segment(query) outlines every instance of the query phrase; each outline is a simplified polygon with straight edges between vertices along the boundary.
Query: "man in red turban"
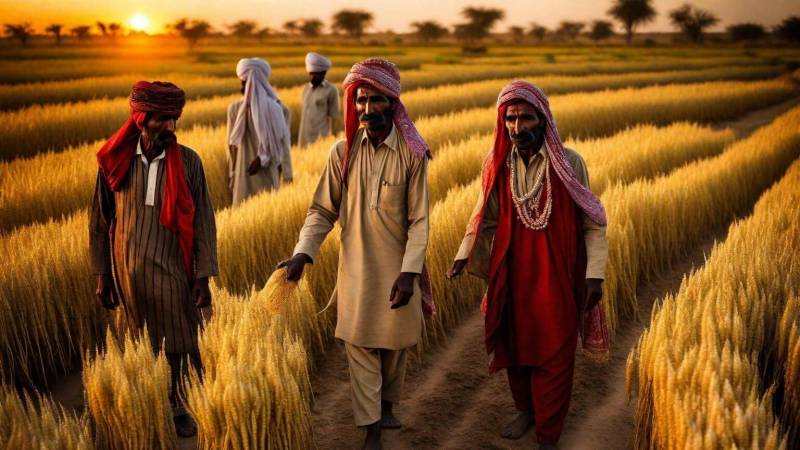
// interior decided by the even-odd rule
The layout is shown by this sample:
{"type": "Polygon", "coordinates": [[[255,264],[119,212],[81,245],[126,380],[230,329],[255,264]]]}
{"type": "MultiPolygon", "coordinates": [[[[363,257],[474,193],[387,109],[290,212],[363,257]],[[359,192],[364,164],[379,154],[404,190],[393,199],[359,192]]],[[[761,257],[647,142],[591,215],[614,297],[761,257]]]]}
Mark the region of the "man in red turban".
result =
{"type": "Polygon", "coordinates": [[[97,295],[103,307],[113,309],[122,304],[124,324],[135,330],[147,329],[150,341],[155,351],[163,348],[172,371],[171,399],[177,434],[190,437],[197,432],[196,424],[179,402],[177,388],[187,360],[198,370],[202,370],[197,339],[202,309],[212,302],[207,278],[218,274],[215,221],[201,160],[193,150],[178,144],[175,134],[175,126],[185,103],[185,93],[172,83],[139,81],[135,84],[129,98],[131,116],[97,153],[99,168],[93,202],[90,212],[90,263],[97,280],[97,295]]]}
{"type": "Polygon", "coordinates": [[[342,229],[337,283],[332,300],[338,300],[336,337],[344,342],[350,370],[355,424],[367,428],[364,449],[381,448],[381,428],[400,428],[400,423],[393,413],[393,405],[401,397],[408,353],[420,340],[423,324],[423,311],[431,312],[429,280],[424,265],[428,236],[427,166],[430,149],[417,131],[400,100],[400,75],[393,63],[382,59],[369,59],[354,65],[345,80],[345,139],[333,145],[292,258],[279,264],[287,267],[287,278],[297,280],[302,274],[304,265],[313,262],[326,235],[338,220],[342,229]]]}
{"type": "Polygon", "coordinates": [[[601,300],[607,250],[605,233],[606,217],[600,201],[589,189],[585,163],[577,152],[564,148],[544,93],[529,82],[515,81],[502,90],[497,102],[497,120],[494,145],[484,165],[482,193],[448,277],[458,276],[468,264],[471,272],[489,281],[482,308],[485,314],[485,345],[491,355],[490,372],[506,369],[514,401],[519,413],[501,434],[504,438],[519,439],[534,423],[540,448],[555,448],[560,436],[570,401],[576,346],[580,335],[583,350],[591,357],[602,360],[608,356],[608,338],[601,300]]]}

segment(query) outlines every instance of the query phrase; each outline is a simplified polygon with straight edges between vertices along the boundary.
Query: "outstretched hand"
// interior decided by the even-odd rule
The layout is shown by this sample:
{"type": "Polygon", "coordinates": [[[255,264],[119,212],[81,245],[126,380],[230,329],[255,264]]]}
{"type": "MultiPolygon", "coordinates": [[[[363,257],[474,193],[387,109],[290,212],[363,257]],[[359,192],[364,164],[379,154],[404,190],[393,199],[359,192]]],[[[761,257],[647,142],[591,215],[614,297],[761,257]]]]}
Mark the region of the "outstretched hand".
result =
{"type": "Polygon", "coordinates": [[[286,279],[290,281],[299,281],[302,276],[304,270],[304,266],[309,263],[313,263],[310,256],[304,253],[299,253],[288,259],[279,262],[276,268],[286,268],[286,279]]]}
{"type": "Polygon", "coordinates": [[[602,279],[586,279],[586,291],[587,295],[586,302],[586,306],[585,310],[588,311],[595,307],[603,297],[603,289],[602,285],[603,281],[602,279]]]}
{"type": "Polygon", "coordinates": [[[397,309],[407,305],[413,296],[414,290],[414,281],[418,274],[406,272],[402,272],[393,285],[390,295],[390,299],[391,309],[397,309]]]}
{"type": "Polygon", "coordinates": [[[454,261],[452,265],[446,274],[446,279],[452,279],[457,277],[461,275],[466,267],[468,260],[466,259],[459,259],[454,261]]]}

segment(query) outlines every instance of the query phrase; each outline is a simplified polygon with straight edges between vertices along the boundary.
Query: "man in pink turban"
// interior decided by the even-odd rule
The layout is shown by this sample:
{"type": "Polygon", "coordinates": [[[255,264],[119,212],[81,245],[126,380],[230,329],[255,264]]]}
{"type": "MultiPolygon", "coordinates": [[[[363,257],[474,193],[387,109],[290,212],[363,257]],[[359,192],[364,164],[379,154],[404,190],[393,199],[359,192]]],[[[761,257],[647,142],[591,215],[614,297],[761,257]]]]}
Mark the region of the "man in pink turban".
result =
{"type": "Polygon", "coordinates": [[[490,372],[506,369],[513,398],[519,413],[501,434],[504,438],[519,439],[534,423],[540,448],[555,448],[560,436],[570,401],[576,346],[580,335],[584,352],[597,360],[607,358],[608,339],[601,297],[607,253],[605,212],[599,200],[588,188],[588,175],[584,161],[576,151],[564,148],[546,97],[536,86],[524,81],[515,81],[504,87],[498,99],[494,146],[484,165],[482,192],[448,277],[458,276],[468,264],[471,272],[488,280],[488,289],[482,305],[485,316],[485,346],[491,355],[490,372]]]}
{"type": "Polygon", "coordinates": [[[344,82],[345,139],[334,145],[319,183],[292,258],[281,263],[279,267],[287,267],[287,278],[297,280],[302,274],[304,265],[316,259],[322,241],[338,219],[342,230],[337,284],[331,300],[338,300],[336,338],[343,340],[350,368],[355,424],[368,428],[364,448],[373,449],[380,448],[381,428],[400,428],[400,423],[393,413],[393,405],[401,396],[408,353],[420,340],[423,324],[423,311],[432,312],[430,285],[424,265],[428,234],[428,189],[426,175],[430,150],[410,119],[400,98],[399,72],[391,62],[380,59],[369,59],[354,65],[344,82]]]}

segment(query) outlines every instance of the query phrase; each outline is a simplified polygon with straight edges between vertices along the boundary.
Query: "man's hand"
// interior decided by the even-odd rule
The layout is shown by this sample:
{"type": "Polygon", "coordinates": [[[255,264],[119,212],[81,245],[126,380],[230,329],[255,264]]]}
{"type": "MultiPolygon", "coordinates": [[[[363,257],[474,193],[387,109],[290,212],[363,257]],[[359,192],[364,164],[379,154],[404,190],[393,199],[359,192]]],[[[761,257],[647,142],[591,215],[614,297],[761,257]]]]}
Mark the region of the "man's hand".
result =
{"type": "Polygon", "coordinates": [[[247,170],[248,174],[251,176],[257,174],[261,167],[261,161],[259,157],[256,157],[250,164],[247,170]]]}
{"type": "Polygon", "coordinates": [[[96,275],[96,294],[102,306],[107,309],[114,310],[119,304],[119,300],[113,285],[113,278],[108,274],[103,275],[96,275]]]}
{"type": "Polygon", "coordinates": [[[203,278],[199,278],[195,280],[192,292],[192,297],[196,307],[199,308],[203,308],[211,305],[212,298],[211,297],[211,293],[209,287],[209,281],[207,277],[203,278]]]}
{"type": "Polygon", "coordinates": [[[602,279],[586,279],[586,292],[587,294],[585,311],[588,311],[595,307],[603,297],[603,289],[602,285],[603,281],[602,279]]]}
{"type": "Polygon", "coordinates": [[[446,279],[452,279],[457,277],[461,275],[468,262],[468,259],[459,259],[454,261],[451,267],[446,274],[446,279]]]}
{"type": "Polygon", "coordinates": [[[414,292],[414,281],[419,274],[414,273],[402,272],[393,285],[392,288],[389,301],[391,305],[391,309],[397,309],[408,304],[414,292]]]}
{"type": "Polygon", "coordinates": [[[287,270],[286,275],[286,279],[290,281],[298,281],[302,276],[305,264],[312,263],[312,258],[308,255],[304,253],[298,253],[289,259],[279,262],[276,268],[281,268],[285,267],[287,270]]]}

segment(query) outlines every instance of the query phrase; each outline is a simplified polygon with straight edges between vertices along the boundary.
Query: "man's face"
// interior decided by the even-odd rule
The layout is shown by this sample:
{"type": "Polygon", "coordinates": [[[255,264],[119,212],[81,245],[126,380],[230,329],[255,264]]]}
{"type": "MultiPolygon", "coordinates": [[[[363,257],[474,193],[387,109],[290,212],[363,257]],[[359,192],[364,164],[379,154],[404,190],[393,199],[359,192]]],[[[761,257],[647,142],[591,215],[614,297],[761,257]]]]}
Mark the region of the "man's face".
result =
{"type": "Polygon", "coordinates": [[[320,72],[309,72],[309,80],[311,84],[315,87],[316,87],[322,84],[322,83],[325,79],[326,74],[325,70],[320,72]]]}
{"type": "Polygon", "coordinates": [[[241,87],[240,91],[243,95],[244,94],[246,86],[246,82],[245,80],[241,80],[241,87]]]}
{"type": "Polygon", "coordinates": [[[528,103],[517,103],[509,106],[506,111],[505,116],[505,125],[511,139],[518,148],[523,149],[532,149],[536,142],[540,141],[543,135],[544,129],[544,123],[540,120],[539,115],[534,107],[528,103]]]}
{"type": "Polygon", "coordinates": [[[355,101],[356,109],[359,119],[360,125],[367,128],[368,131],[383,131],[390,127],[394,106],[390,99],[385,95],[370,87],[366,86],[357,88],[355,101]]]}
{"type": "Polygon", "coordinates": [[[175,131],[177,118],[171,115],[165,114],[152,114],[146,122],[144,131],[147,135],[155,148],[164,149],[176,141],[175,131]]]}

